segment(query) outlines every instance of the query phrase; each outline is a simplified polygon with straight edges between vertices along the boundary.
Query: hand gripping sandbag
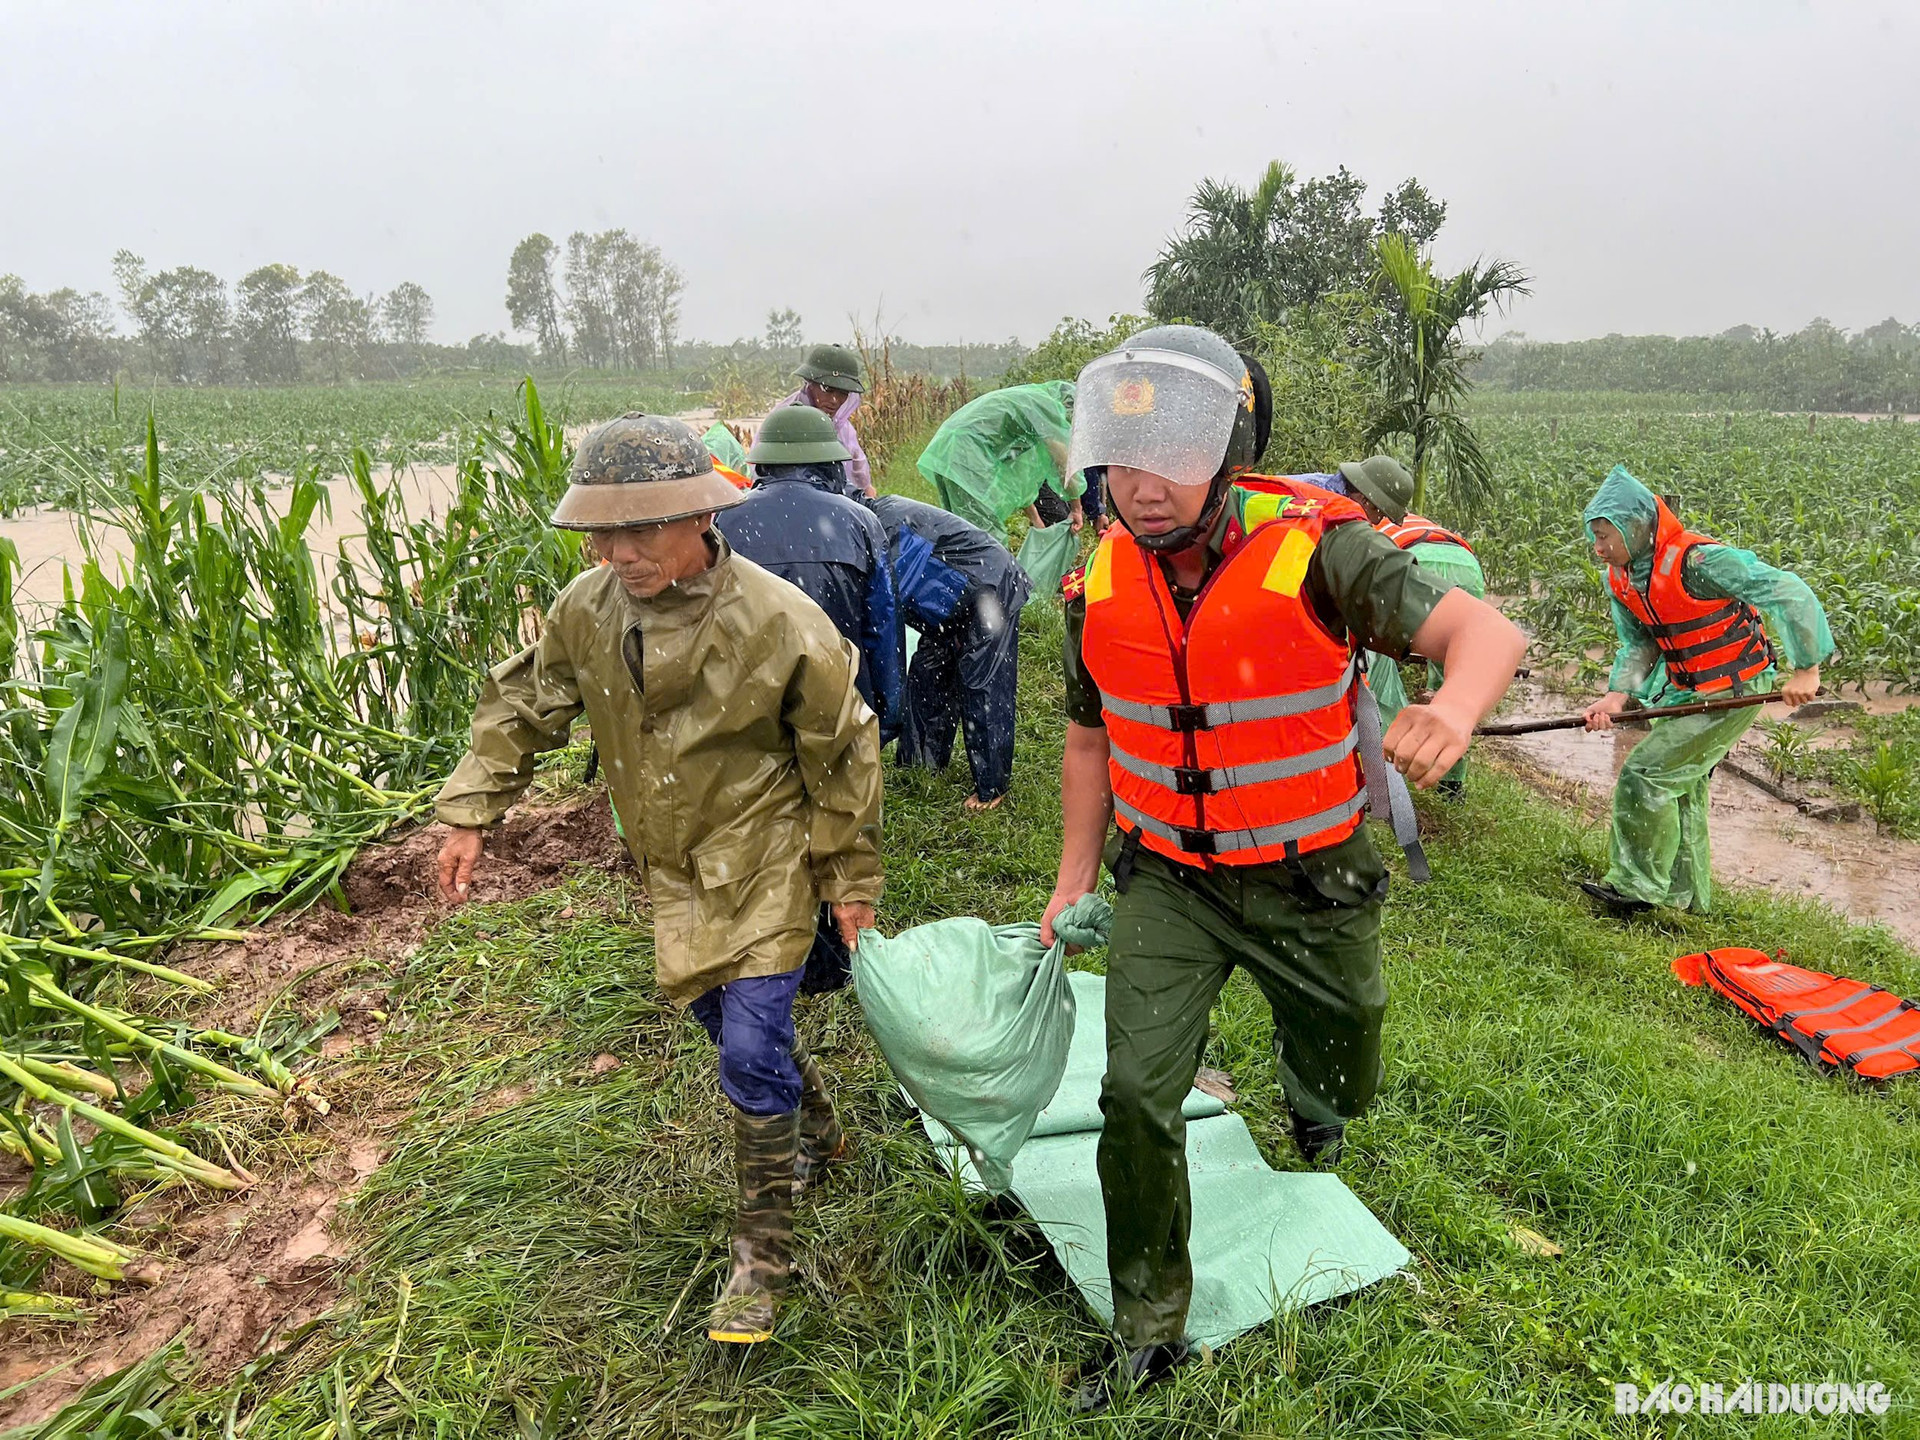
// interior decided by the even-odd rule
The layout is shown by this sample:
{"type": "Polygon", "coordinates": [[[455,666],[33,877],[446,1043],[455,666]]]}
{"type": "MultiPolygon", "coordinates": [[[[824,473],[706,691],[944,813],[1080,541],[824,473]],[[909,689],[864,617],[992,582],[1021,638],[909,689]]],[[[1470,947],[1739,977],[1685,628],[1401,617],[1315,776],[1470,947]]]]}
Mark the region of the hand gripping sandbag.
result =
{"type": "Polygon", "coordinates": [[[1043,948],[1034,922],[995,926],[977,918],[957,917],[912,928],[890,938],[875,931],[863,931],[853,961],[853,975],[865,1019],[902,1086],[916,1103],[962,1140],[982,1181],[993,1191],[1004,1190],[1010,1182],[1012,1162],[1059,1085],[1075,1025],[1075,1008],[1064,965],[1067,944],[1090,946],[1106,943],[1112,911],[1106,900],[1089,894],[1056,917],[1057,944],[1043,948]]]}

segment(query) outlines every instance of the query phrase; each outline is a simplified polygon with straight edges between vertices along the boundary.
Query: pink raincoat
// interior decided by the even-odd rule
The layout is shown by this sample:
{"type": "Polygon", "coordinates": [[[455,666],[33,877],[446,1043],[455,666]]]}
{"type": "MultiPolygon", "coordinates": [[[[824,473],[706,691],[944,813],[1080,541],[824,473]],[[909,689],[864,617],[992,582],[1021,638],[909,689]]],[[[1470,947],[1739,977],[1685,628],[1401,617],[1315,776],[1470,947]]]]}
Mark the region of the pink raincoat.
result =
{"type": "MultiPolygon", "coordinates": [[[[859,393],[850,393],[845,401],[831,417],[837,436],[853,457],[846,464],[849,480],[860,494],[871,496],[875,493],[869,463],[850,418],[862,399],[859,393]]],[[[805,385],[779,402],[774,408],[789,405],[808,405],[805,385]]]]}

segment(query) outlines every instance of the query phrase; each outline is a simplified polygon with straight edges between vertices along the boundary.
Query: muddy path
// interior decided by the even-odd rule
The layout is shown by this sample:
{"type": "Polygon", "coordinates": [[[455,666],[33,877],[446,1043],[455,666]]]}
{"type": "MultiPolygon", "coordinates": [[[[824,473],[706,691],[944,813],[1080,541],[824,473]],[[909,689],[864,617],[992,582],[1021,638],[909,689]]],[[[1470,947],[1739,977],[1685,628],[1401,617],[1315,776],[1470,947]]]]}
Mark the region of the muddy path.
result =
{"type": "MultiPolygon", "coordinates": [[[[184,1187],[141,1200],[119,1216],[112,1234],[158,1261],[155,1285],[93,1286],[82,1274],[56,1269],[42,1286],[85,1303],[84,1322],[7,1321],[0,1346],[0,1430],[47,1418],[95,1381],[154,1353],[183,1332],[198,1380],[215,1383],[340,1304],[355,1265],[352,1198],[409,1131],[420,1081],[382,1047],[392,1026],[407,1024],[402,984],[409,955],[448,911],[433,895],[434,860],[444,831],[431,825],[404,831],[363,851],[344,877],[350,912],[323,907],[259,927],[247,941],[184,948],[169,963],[214,982],[220,990],[190,1009],[192,1022],[250,1033],[268,1006],[310,1017],[334,1011],[340,1023],[301,1067],[331,1103],[325,1118],[295,1127],[239,1108],[247,1102],[211,1100],[221,1120],[260,1137],[248,1163],[256,1183],[227,1197],[184,1187]]],[[[515,900],[562,883],[581,866],[613,870],[626,865],[603,793],[520,807],[490,838],[474,898],[482,902],[515,900]]],[[[487,1096],[487,1112],[522,1102],[530,1091],[487,1096]]]]}
{"type": "MultiPolygon", "coordinates": [[[[1722,769],[1713,778],[1711,793],[1711,849],[1715,877],[1727,883],[1767,887],[1787,896],[1821,900],[1859,923],[1881,923],[1911,947],[1920,951],[1920,844],[1880,832],[1871,818],[1849,821],[1815,820],[1722,769]]],[[[1577,729],[1482,741],[1492,754],[1517,757],[1523,764],[1571,785],[1604,818],[1620,766],[1648,732],[1640,727],[1591,734],[1577,729]]],[[[1499,715],[1503,719],[1547,718],[1575,713],[1592,696],[1569,696],[1522,684],[1499,715]]],[[[1751,770],[1764,771],[1755,727],[1732,757],[1751,770]]],[[[1874,695],[1865,702],[1877,712],[1916,704],[1912,697],[1874,695]]],[[[1791,707],[1781,704],[1762,707],[1764,717],[1785,720],[1791,707]]]]}

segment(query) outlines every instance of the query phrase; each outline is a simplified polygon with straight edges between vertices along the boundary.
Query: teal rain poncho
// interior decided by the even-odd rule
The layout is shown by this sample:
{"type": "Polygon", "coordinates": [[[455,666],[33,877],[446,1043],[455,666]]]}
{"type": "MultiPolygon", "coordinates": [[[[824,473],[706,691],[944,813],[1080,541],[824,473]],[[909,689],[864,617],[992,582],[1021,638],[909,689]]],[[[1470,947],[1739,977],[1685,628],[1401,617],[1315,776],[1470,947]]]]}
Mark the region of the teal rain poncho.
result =
{"type": "MultiPolygon", "coordinates": [[[[1421,568],[1481,599],[1485,596],[1484,572],[1475,554],[1454,544],[1426,543],[1413,546],[1409,552],[1421,568]]],[[[1366,678],[1380,711],[1382,727],[1388,727],[1409,702],[1398,661],[1376,652],[1368,652],[1366,678]]],[[[1441,665],[1427,662],[1427,689],[1436,691],[1445,678],[1441,665]]],[[[1449,782],[1463,781],[1468,761],[1463,757],[1444,777],[1449,782]]]]}
{"type": "Polygon", "coordinates": [[[918,459],[919,472],[936,490],[942,507],[1003,540],[1008,518],[1034,503],[1043,485],[1072,500],[1086,489],[1078,471],[1062,480],[1071,425],[1072,382],[1053,381],[1002,388],[978,397],[946,419],[918,459]]]}
{"type": "MultiPolygon", "coordinates": [[[[1621,894],[1653,904],[1705,913],[1710,908],[1709,787],[1712,773],[1758,716],[1757,707],[1651,723],[1648,736],[1634,747],[1623,766],[1614,793],[1608,883],[1621,894]]],[[[1794,670],[1823,663],[1835,649],[1823,608],[1804,580],[1761,561],[1750,551],[1719,543],[1691,550],[1681,574],[1688,591],[1697,597],[1738,599],[1758,608],[1785,663],[1794,670]]],[[[1622,533],[1630,555],[1629,578],[1640,587],[1650,579],[1657,514],[1655,496],[1622,466],[1613,467],[1584,513],[1590,539],[1594,520],[1606,520],[1622,533]]],[[[1640,622],[1609,593],[1618,646],[1608,689],[1632,695],[1649,707],[1682,703],[1698,697],[1671,683],[1655,643],[1640,622]]],[[[1773,689],[1778,673],[1771,668],[1753,680],[1753,690],[1773,689]]]]}
{"type": "Polygon", "coordinates": [[[702,436],[703,443],[716,461],[742,475],[749,474],[745,449],[724,422],[716,421],[702,436]]]}

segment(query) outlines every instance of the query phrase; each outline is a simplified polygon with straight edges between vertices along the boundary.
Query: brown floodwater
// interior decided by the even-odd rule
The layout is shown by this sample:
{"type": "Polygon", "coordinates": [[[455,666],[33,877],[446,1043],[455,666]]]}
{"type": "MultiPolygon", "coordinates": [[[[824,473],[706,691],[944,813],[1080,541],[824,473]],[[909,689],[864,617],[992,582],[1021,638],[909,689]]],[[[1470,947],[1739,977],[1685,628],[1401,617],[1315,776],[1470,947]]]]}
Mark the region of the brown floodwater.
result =
{"type": "MultiPolygon", "coordinates": [[[[0,537],[12,541],[19,551],[23,574],[16,593],[18,601],[29,606],[58,603],[62,595],[62,566],[78,567],[83,555],[78,519],[72,511],[48,507],[25,510],[0,520],[0,537]]],[[[350,553],[358,554],[364,529],[358,492],[344,475],[326,483],[330,503],[315,514],[308,531],[308,541],[323,572],[329,568],[341,542],[346,540],[350,553]]],[[[447,508],[457,486],[457,467],[445,464],[408,466],[396,472],[384,466],[374,471],[377,483],[399,488],[410,516],[418,519],[447,508]]],[[[96,549],[109,562],[126,557],[125,535],[108,525],[95,525],[96,549]]],[[[677,416],[701,432],[716,419],[716,411],[706,409],[684,412],[677,416]]],[[[277,509],[284,508],[290,489],[269,492],[277,509]]],[[[576,441],[591,427],[569,427],[568,436],[576,441]]],[[[740,423],[755,427],[762,417],[749,417],[740,423]]]]}
{"type": "MultiPolygon", "coordinates": [[[[57,603],[62,596],[63,570],[70,566],[77,570],[84,557],[79,517],[69,510],[46,507],[25,510],[0,520],[0,537],[12,541],[19,550],[22,574],[16,591],[17,602],[30,606],[57,603]]],[[[328,569],[342,541],[356,554],[364,530],[359,493],[349,479],[343,477],[325,483],[329,501],[316,512],[307,531],[308,544],[323,571],[328,569]]],[[[416,519],[446,508],[457,486],[457,468],[451,464],[375,470],[376,483],[401,491],[408,513],[416,519]]],[[[124,532],[96,521],[93,528],[96,549],[109,571],[129,553],[124,532]]],[[[291,491],[287,488],[268,492],[276,510],[283,510],[291,491]]]]}
{"type": "MultiPolygon", "coordinates": [[[[1909,945],[1920,950],[1920,844],[1879,832],[1873,820],[1831,822],[1814,819],[1722,770],[1712,780],[1710,820],[1713,870],[1718,881],[1766,886],[1787,895],[1821,900],[1857,922],[1883,924],[1909,945]]],[[[1605,800],[1628,753],[1649,731],[1631,727],[1592,734],[1580,729],[1482,741],[1497,752],[1507,750],[1605,800]]],[[[1547,718],[1577,713],[1585,700],[1519,685],[1500,719],[1547,718]]],[[[1868,709],[1882,713],[1915,704],[1914,697],[1892,696],[1877,688],[1864,697],[1868,709]]],[[[1763,764],[1749,745],[1735,753],[1753,770],[1763,764]]],[[[1781,704],[1762,707],[1766,718],[1785,719],[1791,707],[1781,704]]]]}

